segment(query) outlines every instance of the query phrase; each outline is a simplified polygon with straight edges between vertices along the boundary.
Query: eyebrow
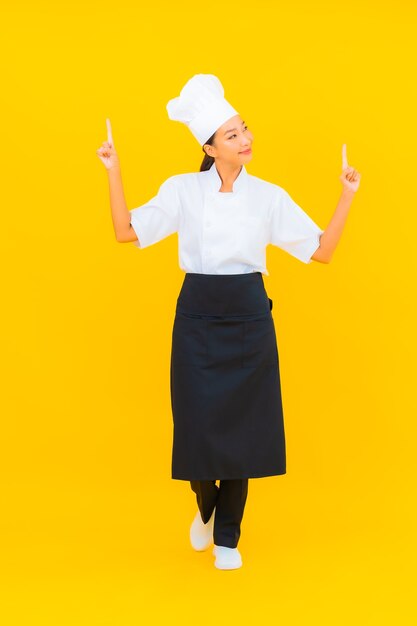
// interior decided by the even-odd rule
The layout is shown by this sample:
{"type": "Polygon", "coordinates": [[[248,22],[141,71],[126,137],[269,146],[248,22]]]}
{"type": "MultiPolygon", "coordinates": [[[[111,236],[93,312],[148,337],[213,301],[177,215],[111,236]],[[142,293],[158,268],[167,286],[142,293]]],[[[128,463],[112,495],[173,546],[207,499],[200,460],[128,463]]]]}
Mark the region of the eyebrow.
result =
{"type": "MultiPolygon", "coordinates": [[[[231,132],[238,129],[234,128],[231,128],[233,129],[228,129],[227,132],[226,130],[224,134],[228,134],[226,133],[231,132]]],[[[245,124],[245,121],[243,121],[242,124],[245,124]]]]}

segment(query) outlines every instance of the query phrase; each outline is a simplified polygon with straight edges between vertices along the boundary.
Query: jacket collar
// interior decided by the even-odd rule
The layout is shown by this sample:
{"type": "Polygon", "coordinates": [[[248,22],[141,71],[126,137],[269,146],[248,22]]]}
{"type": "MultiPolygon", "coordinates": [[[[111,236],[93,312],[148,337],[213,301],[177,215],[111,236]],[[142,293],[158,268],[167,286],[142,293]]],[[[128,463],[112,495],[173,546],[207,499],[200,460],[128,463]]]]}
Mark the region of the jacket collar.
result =
{"type": "MultiPolygon", "coordinates": [[[[219,192],[222,182],[221,178],[217,170],[216,166],[214,162],[209,170],[206,171],[206,177],[208,184],[209,190],[212,192],[219,192]]],[[[233,195],[245,189],[247,185],[248,180],[248,174],[244,165],[242,165],[241,171],[235,180],[233,184],[233,192],[223,195],[233,195]]]]}

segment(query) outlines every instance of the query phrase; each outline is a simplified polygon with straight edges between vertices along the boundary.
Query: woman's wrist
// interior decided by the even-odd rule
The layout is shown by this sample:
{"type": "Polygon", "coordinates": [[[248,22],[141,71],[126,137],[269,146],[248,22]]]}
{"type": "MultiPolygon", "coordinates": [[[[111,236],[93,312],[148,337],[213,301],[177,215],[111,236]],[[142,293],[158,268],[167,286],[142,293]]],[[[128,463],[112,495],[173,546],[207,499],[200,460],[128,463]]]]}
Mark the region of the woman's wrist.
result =
{"type": "Polygon", "coordinates": [[[353,190],[347,187],[343,186],[342,193],[342,195],[348,197],[352,197],[354,196],[356,192],[353,190]]]}

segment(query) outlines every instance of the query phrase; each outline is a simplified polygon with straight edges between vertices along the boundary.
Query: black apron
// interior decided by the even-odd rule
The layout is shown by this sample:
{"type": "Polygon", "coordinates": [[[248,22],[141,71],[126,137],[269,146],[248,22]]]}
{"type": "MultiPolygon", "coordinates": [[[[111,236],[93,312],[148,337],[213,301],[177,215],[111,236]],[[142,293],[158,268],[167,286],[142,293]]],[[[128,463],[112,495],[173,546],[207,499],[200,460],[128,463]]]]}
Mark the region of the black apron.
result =
{"type": "Polygon", "coordinates": [[[211,480],[253,478],[286,474],[285,440],[278,353],[271,301],[265,290],[262,273],[258,271],[244,274],[208,274],[186,273],[178,299],[173,326],[170,373],[170,384],[173,421],[172,478],[183,480],[211,480]]]}

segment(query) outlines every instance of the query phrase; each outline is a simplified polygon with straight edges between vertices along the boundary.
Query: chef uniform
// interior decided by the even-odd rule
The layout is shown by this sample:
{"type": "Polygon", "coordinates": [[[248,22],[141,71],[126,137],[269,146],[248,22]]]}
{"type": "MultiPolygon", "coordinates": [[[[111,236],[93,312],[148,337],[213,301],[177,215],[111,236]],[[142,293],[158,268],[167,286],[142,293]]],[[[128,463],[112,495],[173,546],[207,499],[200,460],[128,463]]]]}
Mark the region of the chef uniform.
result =
{"type": "MultiPolygon", "coordinates": [[[[214,162],[209,170],[171,176],[161,184],[156,195],[145,204],[130,211],[132,226],[138,238],[134,245],[145,248],[176,232],[178,236],[179,266],[186,273],[177,301],[172,334],[170,385],[173,422],[172,479],[188,480],[196,495],[203,522],[207,522],[216,505],[214,540],[217,545],[237,546],[249,479],[286,473],[285,440],[277,344],[272,309],[273,304],[264,287],[263,274],[269,275],[266,266],[266,247],[271,243],[307,264],[320,244],[320,235],[324,232],[280,186],[249,174],[244,164],[233,184],[233,192],[219,192],[222,182],[214,162]]],[[[168,116],[187,125],[201,146],[224,122],[239,113],[224,99],[224,90],[217,77],[209,74],[197,74],[188,81],[178,97],[168,101],[168,116]]]]}

